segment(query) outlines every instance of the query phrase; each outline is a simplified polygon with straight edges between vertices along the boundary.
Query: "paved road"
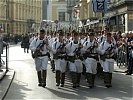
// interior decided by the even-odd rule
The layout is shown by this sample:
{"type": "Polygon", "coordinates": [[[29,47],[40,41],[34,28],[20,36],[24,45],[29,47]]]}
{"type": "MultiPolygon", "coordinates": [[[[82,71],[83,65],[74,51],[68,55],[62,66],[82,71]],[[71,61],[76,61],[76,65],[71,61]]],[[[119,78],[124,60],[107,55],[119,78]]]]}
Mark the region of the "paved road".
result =
{"type": "Polygon", "coordinates": [[[72,87],[71,81],[69,77],[69,75],[67,75],[65,86],[65,87],[61,88],[63,87],[57,88],[55,85],[55,73],[52,73],[50,68],[50,64],[48,67],[47,84],[46,88],[38,87],[37,84],[37,78],[34,63],[33,59],[31,57],[30,53],[24,53],[20,46],[10,47],[10,60],[9,64],[10,68],[15,70],[16,74],[11,86],[5,98],[5,100],[11,99],[14,100],[20,100],[39,99],[58,99],[62,100],[67,99],[73,99],[92,100],[133,100],[133,91],[132,76],[127,76],[121,73],[114,73],[113,76],[113,87],[108,89],[104,87],[103,80],[96,78],[96,87],[92,89],[89,89],[85,80],[83,76],[82,78],[81,87],[74,89],[72,87]]]}

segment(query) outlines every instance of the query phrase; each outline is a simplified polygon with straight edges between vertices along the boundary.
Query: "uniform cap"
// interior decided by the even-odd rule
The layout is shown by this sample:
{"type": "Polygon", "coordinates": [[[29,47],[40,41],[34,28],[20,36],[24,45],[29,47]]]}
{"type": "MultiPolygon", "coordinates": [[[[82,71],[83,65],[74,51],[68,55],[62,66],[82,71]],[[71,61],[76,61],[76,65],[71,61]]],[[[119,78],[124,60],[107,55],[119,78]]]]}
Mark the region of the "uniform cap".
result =
{"type": "Polygon", "coordinates": [[[41,28],[40,33],[45,33],[45,31],[46,30],[42,29],[41,28]]]}
{"type": "Polygon", "coordinates": [[[91,33],[90,31],[89,36],[94,36],[95,35],[92,31],[91,33]]]}
{"type": "Polygon", "coordinates": [[[73,30],[72,33],[74,36],[79,35],[77,31],[73,30]]]}
{"type": "Polygon", "coordinates": [[[63,36],[64,34],[63,30],[59,30],[58,33],[60,36],[63,36]]]}

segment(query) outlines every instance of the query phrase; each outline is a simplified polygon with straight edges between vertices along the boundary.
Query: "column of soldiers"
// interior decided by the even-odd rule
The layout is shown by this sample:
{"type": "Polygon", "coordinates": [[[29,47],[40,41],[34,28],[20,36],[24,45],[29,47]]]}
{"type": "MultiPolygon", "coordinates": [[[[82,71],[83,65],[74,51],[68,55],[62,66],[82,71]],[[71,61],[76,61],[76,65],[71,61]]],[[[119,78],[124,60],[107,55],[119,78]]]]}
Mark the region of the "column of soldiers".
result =
{"type": "Polygon", "coordinates": [[[111,33],[106,29],[102,34],[100,37],[96,36],[95,32],[89,32],[85,34],[81,34],[84,36],[80,36],[81,33],[79,33],[74,30],[70,33],[64,33],[63,30],[59,30],[58,32],[52,33],[48,35],[44,30],[40,30],[40,33],[38,37],[32,41],[30,45],[30,49],[34,52],[33,55],[35,62],[38,79],[38,85],[44,87],[46,86],[46,82],[48,59],[50,59],[51,63],[51,68],[54,73],[55,71],[56,85],[57,86],[59,86],[64,87],[66,74],[66,70],[70,69],[69,70],[72,82],[72,86],[73,88],[80,87],[80,82],[82,73],[84,72],[85,77],[90,88],[93,88],[95,83],[95,77],[97,73],[97,63],[101,64],[100,65],[103,70],[104,80],[105,85],[107,88],[111,87],[112,74],[114,65],[114,59],[117,52],[117,46],[114,38],[113,38],[111,33]],[[50,53],[50,57],[48,53],[48,51],[50,53]]]}

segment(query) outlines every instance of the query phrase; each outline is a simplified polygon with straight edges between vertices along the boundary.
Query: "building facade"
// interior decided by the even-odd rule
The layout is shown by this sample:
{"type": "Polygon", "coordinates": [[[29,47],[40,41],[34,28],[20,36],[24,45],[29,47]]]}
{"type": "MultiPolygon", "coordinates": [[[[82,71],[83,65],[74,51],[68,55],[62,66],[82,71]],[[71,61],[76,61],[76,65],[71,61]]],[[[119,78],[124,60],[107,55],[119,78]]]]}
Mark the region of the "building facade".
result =
{"type": "Polygon", "coordinates": [[[42,20],[47,20],[47,13],[48,9],[47,11],[49,2],[48,0],[42,0],[42,20]]]}
{"type": "Polygon", "coordinates": [[[110,0],[108,8],[108,12],[107,13],[106,12],[104,16],[106,19],[106,23],[110,28],[111,31],[117,31],[119,30],[123,32],[128,31],[132,31],[133,29],[133,0],[110,0]]]}
{"type": "Polygon", "coordinates": [[[102,16],[102,13],[96,12],[93,11],[93,0],[82,0],[78,1],[80,2],[80,20],[82,24],[82,28],[80,25],[81,29],[83,29],[86,33],[89,29],[100,30],[102,29],[102,24],[101,26],[102,22],[101,20],[102,16]]]}
{"type": "Polygon", "coordinates": [[[94,12],[93,9],[93,0],[79,0],[80,4],[81,4],[80,9],[80,21],[81,21],[83,26],[85,26],[85,28],[93,28],[95,30],[99,30],[103,29],[104,26],[108,26],[110,29],[110,31],[119,31],[123,32],[128,31],[132,31],[133,29],[133,0],[107,0],[107,11],[105,12],[94,12]]]}
{"type": "Polygon", "coordinates": [[[38,28],[42,19],[42,0],[4,0],[0,2],[2,9],[0,9],[1,10],[3,11],[1,12],[5,12],[5,14],[1,13],[0,14],[0,22],[6,33],[17,34],[24,34],[30,32],[30,33],[35,32],[39,31],[38,30],[38,28]],[[4,4],[5,6],[2,5],[4,4]]]}
{"type": "Polygon", "coordinates": [[[47,20],[49,20],[53,22],[52,26],[52,30],[55,30],[53,31],[60,29],[64,29],[65,27],[65,30],[68,26],[69,21],[68,23],[69,19],[68,21],[67,7],[67,0],[50,0],[48,1],[47,10],[47,20]]]}

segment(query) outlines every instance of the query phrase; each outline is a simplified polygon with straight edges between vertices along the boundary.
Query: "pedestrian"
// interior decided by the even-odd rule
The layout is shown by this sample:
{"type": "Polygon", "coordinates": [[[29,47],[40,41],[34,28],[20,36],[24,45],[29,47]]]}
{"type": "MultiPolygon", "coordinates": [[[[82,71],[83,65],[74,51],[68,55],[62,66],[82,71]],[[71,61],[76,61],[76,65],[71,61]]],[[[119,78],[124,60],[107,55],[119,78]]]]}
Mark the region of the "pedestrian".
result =
{"type": "Polygon", "coordinates": [[[22,38],[21,47],[24,48],[24,53],[27,53],[25,52],[29,53],[29,49],[30,41],[29,42],[30,39],[28,35],[29,34],[25,34],[22,38]]]}
{"type": "Polygon", "coordinates": [[[36,55],[34,58],[36,68],[38,79],[38,86],[40,86],[45,87],[46,85],[47,68],[48,62],[48,56],[47,51],[48,53],[47,45],[48,47],[48,41],[45,37],[45,30],[40,30],[40,32],[38,38],[33,40],[30,45],[30,49],[34,52],[34,55],[36,55]]]}
{"type": "Polygon", "coordinates": [[[133,33],[131,32],[129,32],[127,42],[127,51],[128,59],[127,60],[128,64],[126,65],[128,65],[128,69],[126,75],[131,75],[133,72],[133,34],[132,36],[133,33]]]}

